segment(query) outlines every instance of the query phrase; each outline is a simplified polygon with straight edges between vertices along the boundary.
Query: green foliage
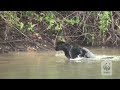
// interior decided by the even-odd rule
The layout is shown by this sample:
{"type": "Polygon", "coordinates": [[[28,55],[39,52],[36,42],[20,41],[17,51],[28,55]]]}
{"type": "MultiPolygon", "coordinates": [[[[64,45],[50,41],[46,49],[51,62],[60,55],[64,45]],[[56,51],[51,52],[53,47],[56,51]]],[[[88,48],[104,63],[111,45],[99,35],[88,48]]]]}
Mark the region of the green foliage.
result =
{"type": "Polygon", "coordinates": [[[107,42],[104,42],[109,44],[109,41],[112,40],[107,37],[110,35],[116,36],[115,37],[113,40],[114,44],[118,44],[120,32],[120,12],[118,11],[0,11],[0,29],[6,30],[2,28],[6,27],[7,26],[10,30],[14,30],[10,28],[12,28],[15,27],[20,30],[24,32],[22,33],[28,34],[32,34],[37,33],[42,34],[50,34],[49,37],[50,39],[52,35],[54,36],[58,36],[60,40],[63,40],[64,42],[65,36],[68,36],[66,40],[71,40],[75,41],[80,38],[80,39],[82,42],[82,43],[86,42],[89,44],[94,43],[95,41],[99,43],[95,43],[99,45],[102,43],[107,39],[107,42]],[[106,34],[108,33],[107,31],[108,29],[112,31],[112,30],[116,33],[109,32],[109,35],[106,34]],[[71,31],[74,29],[76,31],[71,31]],[[115,40],[117,40],[115,43],[114,39],[115,40]],[[31,33],[28,33],[26,32],[30,32],[31,33]],[[111,20],[112,17],[112,21],[111,20]],[[112,24],[110,23],[112,22],[112,24]],[[71,38],[72,36],[72,40],[71,38]],[[62,32],[64,33],[61,33],[62,32]],[[59,37],[60,36],[62,37],[59,37]]]}
{"type": "Polygon", "coordinates": [[[55,14],[53,12],[50,12],[46,13],[45,19],[48,24],[48,28],[46,29],[55,30],[53,29],[58,30],[62,30],[62,26],[67,23],[73,25],[77,23],[78,24],[80,22],[79,17],[75,17],[71,19],[63,18],[64,19],[57,18],[55,14]]]}
{"type": "Polygon", "coordinates": [[[24,28],[24,23],[22,22],[21,21],[18,25],[19,28],[22,29],[24,28]]]}
{"type": "Polygon", "coordinates": [[[72,25],[77,24],[81,21],[80,20],[78,16],[74,16],[73,18],[61,18],[56,15],[53,11],[40,12],[32,11],[2,11],[0,12],[2,17],[5,19],[6,23],[7,23],[11,26],[15,26],[19,28],[21,30],[31,31],[34,32],[34,26],[36,26],[32,23],[35,23],[33,22],[34,20],[36,24],[38,21],[39,23],[44,22],[48,23],[47,24],[47,27],[46,28],[50,30],[62,30],[64,25],[66,24],[70,24],[72,25]]]}
{"type": "Polygon", "coordinates": [[[17,15],[17,11],[1,11],[1,17],[4,18],[5,22],[12,26],[13,25],[18,25],[20,19],[17,15]]]}
{"type": "Polygon", "coordinates": [[[100,20],[99,23],[100,24],[99,28],[104,34],[106,32],[111,21],[110,14],[110,13],[111,12],[107,11],[102,12],[104,13],[98,14],[100,20]]]}
{"type": "MultiPolygon", "coordinates": [[[[21,21],[20,22],[21,17],[23,18],[25,16],[27,16],[29,18],[27,15],[32,16],[37,16],[37,14],[33,13],[31,12],[33,11],[28,11],[24,12],[24,11],[19,13],[18,15],[18,12],[16,11],[1,11],[0,13],[2,14],[0,15],[10,27],[15,26],[19,28],[21,30],[27,29],[25,30],[34,32],[34,27],[35,25],[28,21],[28,22],[29,23],[25,24],[27,22],[23,21],[21,21]],[[23,14],[22,15],[20,18],[19,16],[21,16],[19,14],[23,14]]],[[[40,22],[41,18],[39,17],[37,17],[39,20],[40,22]]]]}
{"type": "Polygon", "coordinates": [[[35,32],[34,31],[34,26],[36,25],[31,22],[28,22],[27,29],[29,31],[35,32]]]}
{"type": "Polygon", "coordinates": [[[71,19],[65,19],[67,18],[63,19],[64,21],[65,22],[72,25],[77,24],[80,22],[80,18],[79,17],[75,17],[71,19]]]}
{"type": "Polygon", "coordinates": [[[40,23],[43,19],[43,17],[42,17],[37,14],[36,13],[36,18],[40,23]]]}

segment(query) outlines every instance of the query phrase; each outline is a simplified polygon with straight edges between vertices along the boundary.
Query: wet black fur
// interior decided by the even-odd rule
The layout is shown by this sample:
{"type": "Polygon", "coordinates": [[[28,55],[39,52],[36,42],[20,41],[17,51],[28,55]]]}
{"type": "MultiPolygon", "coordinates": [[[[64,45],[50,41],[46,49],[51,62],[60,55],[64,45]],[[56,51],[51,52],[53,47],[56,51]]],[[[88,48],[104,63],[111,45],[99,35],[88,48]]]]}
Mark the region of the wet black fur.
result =
{"type": "Polygon", "coordinates": [[[79,54],[79,57],[91,58],[90,54],[89,56],[88,53],[89,55],[88,51],[82,48],[77,46],[77,45],[70,44],[60,41],[61,42],[57,42],[56,45],[55,49],[56,51],[63,50],[65,54],[65,55],[69,60],[70,58],[73,59],[77,57],[78,57],[79,54]]]}

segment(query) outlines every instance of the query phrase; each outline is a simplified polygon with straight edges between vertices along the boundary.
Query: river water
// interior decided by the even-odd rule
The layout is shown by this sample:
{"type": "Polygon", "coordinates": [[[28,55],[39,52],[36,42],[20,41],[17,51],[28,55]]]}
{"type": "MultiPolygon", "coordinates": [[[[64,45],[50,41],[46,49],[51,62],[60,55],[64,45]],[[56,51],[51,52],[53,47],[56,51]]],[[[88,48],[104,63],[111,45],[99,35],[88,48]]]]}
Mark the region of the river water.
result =
{"type": "Polygon", "coordinates": [[[96,54],[97,58],[94,58],[96,59],[90,61],[88,60],[84,60],[80,62],[69,62],[62,52],[61,53],[63,54],[58,54],[58,52],[56,56],[56,51],[39,52],[19,52],[13,53],[13,52],[6,54],[1,54],[0,57],[0,79],[119,79],[120,77],[120,51],[119,49],[107,48],[89,48],[92,52],[96,54]],[[112,75],[102,75],[101,72],[101,62],[106,60],[110,60],[112,63],[112,75]],[[107,57],[114,57],[112,58],[105,58],[107,57]]]}

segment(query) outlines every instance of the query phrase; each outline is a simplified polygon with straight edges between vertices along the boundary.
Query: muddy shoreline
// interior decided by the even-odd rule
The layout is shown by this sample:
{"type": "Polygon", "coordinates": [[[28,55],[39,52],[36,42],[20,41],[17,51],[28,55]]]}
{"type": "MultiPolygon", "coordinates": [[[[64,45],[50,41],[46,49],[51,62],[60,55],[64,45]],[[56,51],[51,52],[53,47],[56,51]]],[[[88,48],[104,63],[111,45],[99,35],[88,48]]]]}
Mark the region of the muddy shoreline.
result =
{"type": "Polygon", "coordinates": [[[34,42],[28,42],[24,41],[20,42],[13,42],[5,41],[7,42],[3,41],[4,42],[3,44],[0,40],[0,54],[12,52],[36,52],[47,51],[51,51],[52,50],[53,51],[54,50],[53,46],[48,45],[44,44],[45,45],[39,45],[41,44],[37,42],[37,44],[34,42]]]}

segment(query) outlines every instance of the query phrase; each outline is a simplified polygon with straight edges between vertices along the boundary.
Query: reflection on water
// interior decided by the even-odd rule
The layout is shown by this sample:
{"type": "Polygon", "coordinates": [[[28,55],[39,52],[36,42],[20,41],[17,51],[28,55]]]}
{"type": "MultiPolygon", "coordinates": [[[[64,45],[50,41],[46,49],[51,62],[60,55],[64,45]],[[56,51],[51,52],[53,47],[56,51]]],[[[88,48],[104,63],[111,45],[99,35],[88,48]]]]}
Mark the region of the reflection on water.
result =
{"type": "MultiPolygon", "coordinates": [[[[35,52],[27,53],[12,53],[1,55],[0,56],[0,79],[4,78],[9,79],[35,79],[33,78],[40,79],[46,79],[46,78],[50,79],[54,79],[58,78],[59,79],[63,78],[68,79],[66,78],[77,79],[97,79],[97,78],[104,79],[120,78],[120,71],[119,66],[120,68],[120,62],[119,60],[117,61],[112,60],[112,76],[102,76],[101,73],[101,61],[96,59],[95,61],[87,62],[88,61],[78,62],[68,62],[67,58],[63,55],[59,56],[55,56],[56,52],[54,51],[48,51],[50,52],[33,53],[35,52]]],[[[95,48],[91,49],[90,47],[91,51],[102,57],[105,56],[111,56],[118,57],[120,54],[120,50],[116,49],[107,49],[95,48]]]]}

